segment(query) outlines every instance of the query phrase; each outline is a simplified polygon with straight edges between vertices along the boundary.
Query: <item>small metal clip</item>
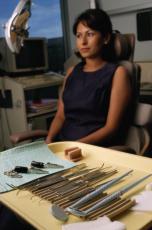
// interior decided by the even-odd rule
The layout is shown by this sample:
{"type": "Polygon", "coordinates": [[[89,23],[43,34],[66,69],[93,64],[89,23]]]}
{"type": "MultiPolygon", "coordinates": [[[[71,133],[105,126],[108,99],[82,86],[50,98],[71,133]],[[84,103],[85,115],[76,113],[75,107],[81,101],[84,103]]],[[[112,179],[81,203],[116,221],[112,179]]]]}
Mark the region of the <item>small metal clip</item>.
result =
{"type": "Polygon", "coordinates": [[[12,178],[22,178],[22,175],[17,172],[13,170],[9,170],[11,171],[6,171],[5,170],[4,175],[8,176],[12,178]]]}
{"type": "Polygon", "coordinates": [[[64,168],[64,166],[63,165],[55,164],[56,163],[47,162],[45,165],[45,167],[50,168],[64,168]]]}
{"type": "Polygon", "coordinates": [[[45,170],[31,166],[29,169],[29,173],[36,174],[47,174],[50,173],[46,170],[45,170]]]}
{"type": "Polygon", "coordinates": [[[19,173],[28,174],[28,173],[35,174],[48,174],[49,172],[45,170],[39,168],[33,167],[33,166],[29,168],[24,166],[15,166],[15,168],[9,171],[5,171],[4,174],[5,175],[10,176],[8,177],[20,178],[23,176],[19,173]]]}

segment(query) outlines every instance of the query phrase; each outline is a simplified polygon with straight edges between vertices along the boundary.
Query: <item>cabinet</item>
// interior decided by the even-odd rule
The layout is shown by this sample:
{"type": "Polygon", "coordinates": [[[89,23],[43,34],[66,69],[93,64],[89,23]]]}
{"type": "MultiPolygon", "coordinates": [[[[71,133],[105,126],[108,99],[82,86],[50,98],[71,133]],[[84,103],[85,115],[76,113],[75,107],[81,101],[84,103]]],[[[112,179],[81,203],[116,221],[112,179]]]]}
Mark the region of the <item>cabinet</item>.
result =
{"type": "Polygon", "coordinates": [[[25,131],[29,129],[47,129],[49,124],[55,113],[57,104],[52,107],[46,106],[41,106],[41,108],[33,112],[27,110],[27,106],[31,103],[37,104],[41,102],[42,100],[46,102],[53,98],[53,102],[57,101],[59,88],[60,88],[63,82],[63,76],[57,73],[49,72],[50,73],[39,75],[30,76],[14,77],[15,78],[4,76],[6,77],[1,78],[1,89],[5,98],[5,92],[10,90],[10,97],[7,101],[11,100],[11,104],[10,108],[2,108],[1,111],[2,129],[4,145],[7,148],[12,146],[9,140],[9,135],[16,132],[25,131]]]}

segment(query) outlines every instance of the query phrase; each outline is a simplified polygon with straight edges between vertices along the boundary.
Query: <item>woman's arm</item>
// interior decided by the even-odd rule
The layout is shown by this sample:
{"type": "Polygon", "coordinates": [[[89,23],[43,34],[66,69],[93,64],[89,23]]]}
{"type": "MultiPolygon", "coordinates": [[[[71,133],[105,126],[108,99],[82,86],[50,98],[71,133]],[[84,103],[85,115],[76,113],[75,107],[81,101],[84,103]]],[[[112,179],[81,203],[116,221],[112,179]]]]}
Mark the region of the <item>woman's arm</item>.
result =
{"type": "Polygon", "coordinates": [[[56,136],[60,131],[63,125],[65,119],[64,108],[64,104],[62,98],[63,91],[65,86],[66,79],[68,78],[74,67],[70,67],[67,72],[67,74],[64,80],[63,86],[60,94],[59,99],[57,111],[55,116],[52,122],[51,123],[48,133],[48,134],[45,141],[47,144],[51,143],[56,136]]]}
{"type": "Polygon", "coordinates": [[[101,141],[103,141],[109,138],[113,135],[115,134],[119,127],[123,118],[123,116],[131,98],[131,93],[132,93],[130,81],[129,77],[124,67],[120,66],[119,66],[116,71],[113,78],[111,94],[110,99],[109,109],[108,111],[107,120],[105,126],[92,133],[87,136],[80,139],[78,141],[90,144],[95,144],[101,141]]]}
{"type": "Polygon", "coordinates": [[[51,143],[56,135],[58,134],[62,127],[65,119],[64,114],[64,105],[62,100],[60,97],[58,104],[58,108],[55,116],[52,122],[51,123],[47,137],[45,141],[47,144],[51,143]]]}

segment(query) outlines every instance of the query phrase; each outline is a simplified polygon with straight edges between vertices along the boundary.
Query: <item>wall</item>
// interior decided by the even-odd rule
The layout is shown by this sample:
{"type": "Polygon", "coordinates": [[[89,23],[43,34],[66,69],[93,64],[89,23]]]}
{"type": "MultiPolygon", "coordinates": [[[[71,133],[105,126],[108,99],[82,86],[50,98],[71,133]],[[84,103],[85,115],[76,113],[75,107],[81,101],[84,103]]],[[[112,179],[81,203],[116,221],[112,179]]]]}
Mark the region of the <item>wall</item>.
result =
{"type": "Polygon", "coordinates": [[[71,46],[70,44],[71,48],[70,53],[72,53],[72,51],[75,47],[75,37],[73,36],[72,27],[75,19],[78,15],[79,14],[86,9],[89,8],[89,0],[67,0],[68,4],[67,2],[68,12],[69,28],[70,40],[71,46]]]}
{"type": "Polygon", "coordinates": [[[150,82],[151,84],[150,86],[149,86],[152,91],[152,63],[152,62],[138,62],[138,63],[140,66],[142,70],[141,75],[141,83],[144,82],[150,82]]]}
{"type": "Polygon", "coordinates": [[[126,13],[126,14],[115,16],[113,16],[111,17],[114,28],[115,29],[119,30],[122,33],[135,33],[136,37],[135,48],[135,55],[134,57],[135,61],[152,61],[152,41],[138,41],[137,38],[136,20],[136,14],[134,13],[126,13]]]}
{"type": "Polygon", "coordinates": [[[152,7],[152,3],[151,0],[143,0],[145,1],[141,0],[97,0],[101,7],[103,8],[110,14],[122,13],[140,9],[152,7]]]}
{"type": "Polygon", "coordinates": [[[136,13],[140,10],[142,10],[149,7],[152,7],[152,1],[150,0],[143,0],[145,1],[139,0],[99,0],[100,6],[101,7],[102,7],[110,14],[111,18],[114,28],[122,32],[123,33],[135,33],[136,37],[135,56],[134,55],[135,61],[152,61],[152,41],[138,41],[137,38],[136,16],[136,13]]]}
{"type": "MultiPolygon", "coordinates": [[[[149,7],[152,7],[152,1],[150,0],[101,0],[97,0],[99,7],[104,9],[105,10],[110,14],[114,29],[116,29],[122,32],[123,33],[135,33],[135,34],[137,38],[136,20],[136,16],[137,10],[149,7]]],[[[75,17],[84,10],[88,8],[89,8],[89,0],[76,0],[78,1],[72,0],[68,0],[68,8],[69,20],[71,49],[74,49],[75,45],[75,40],[73,35],[72,34],[72,27],[74,20],[75,17]]],[[[152,61],[152,41],[145,41],[139,42],[136,38],[135,57],[135,61],[152,61]]]]}

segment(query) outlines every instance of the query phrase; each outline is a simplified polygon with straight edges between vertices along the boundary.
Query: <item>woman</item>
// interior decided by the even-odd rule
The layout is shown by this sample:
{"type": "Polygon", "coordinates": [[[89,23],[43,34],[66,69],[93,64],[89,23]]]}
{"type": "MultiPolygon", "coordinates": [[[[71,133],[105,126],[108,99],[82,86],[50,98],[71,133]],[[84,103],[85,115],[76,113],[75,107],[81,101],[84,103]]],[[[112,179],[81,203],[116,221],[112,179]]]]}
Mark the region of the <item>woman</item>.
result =
{"type": "Polygon", "coordinates": [[[76,45],[80,56],[82,60],[82,62],[68,70],[61,96],[59,100],[58,109],[55,117],[51,124],[46,141],[47,144],[57,140],[73,140],[81,142],[103,146],[108,146],[121,143],[120,136],[122,137],[125,130],[125,127],[122,122],[125,118],[131,96],[131,88],[129,78],[124,67],[118,65],[109,61],[108,62],[107,54],[112,41],[112,25],[109,16],[102,9],[89,9],[80,15],[76,20],[73,27],[73,31],[76,37],[76,45]]]}

